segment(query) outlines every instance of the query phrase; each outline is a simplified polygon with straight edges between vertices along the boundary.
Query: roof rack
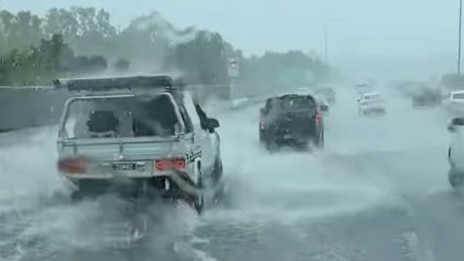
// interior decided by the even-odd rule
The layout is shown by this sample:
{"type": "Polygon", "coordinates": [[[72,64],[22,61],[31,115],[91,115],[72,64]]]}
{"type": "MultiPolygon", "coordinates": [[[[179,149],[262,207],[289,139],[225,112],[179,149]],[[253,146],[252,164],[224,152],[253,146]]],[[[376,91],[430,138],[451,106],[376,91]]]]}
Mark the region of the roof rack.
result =
{"type": "Polygon", "coordinates": [[[164,75],[154,75],[152,76],[130,76],[122,77],[90,78],[68,79],[56,79],[52,82],[55,88],[65,88],[71,91],[86,91],[97,92],[102,91],[123,90],[156,89],[163,88],[169,91],[176,87],[179,88],[185,87],[185,84],[179,79],[173,79],[172,77],[164,75]]]}

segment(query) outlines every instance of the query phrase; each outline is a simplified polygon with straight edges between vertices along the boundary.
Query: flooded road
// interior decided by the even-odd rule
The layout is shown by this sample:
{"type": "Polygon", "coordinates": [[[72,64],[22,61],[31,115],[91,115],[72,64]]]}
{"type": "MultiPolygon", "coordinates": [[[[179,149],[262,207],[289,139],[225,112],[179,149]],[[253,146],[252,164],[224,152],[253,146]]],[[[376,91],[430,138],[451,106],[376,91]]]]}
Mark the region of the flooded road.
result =
{"type": "Polygon", "coordinates": [[[0,135],[0,210],[1,260],[274,260],[462,260],[464,250],[460,243],[464,241],[464,198],[449,189],[446,176],[448,165],[446,156],[449,140],[444,117],[440,109],[413,110],[410,101],[396,97],[388,100],[385,117],[358,117],[354,93],[347,89],[339,92],[337,103],[325,118],[326,136],[326,147],[324,151],[304,152],[284,151],[270,154],[258,145],[258,105],[214,115],[221,121],[222,150],[225,172],[230,182],[229,193],[224,205],[207,211],[203,217],[197,217],[188,209],[181,206],[162,215],[162,227],[152,239],[130,250],[105,250],[96,243],[92,244],[81,233],[90,227],[96,235],[106,220],[93,217],[102,210],[102,202],[88,202],[72,207],[63,195],[63,189],[55,170],[55,129],[51,127],[0,135]]]}

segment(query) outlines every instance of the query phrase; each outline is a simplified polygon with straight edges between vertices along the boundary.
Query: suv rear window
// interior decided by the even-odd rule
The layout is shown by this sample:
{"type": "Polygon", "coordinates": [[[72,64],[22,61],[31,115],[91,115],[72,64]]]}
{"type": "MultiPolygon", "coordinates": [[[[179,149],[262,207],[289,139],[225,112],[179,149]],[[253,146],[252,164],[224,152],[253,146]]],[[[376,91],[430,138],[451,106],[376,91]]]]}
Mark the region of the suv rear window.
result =
{"type": "Polygon", "coordinates": [[[266,103],[265,110],[266,113],[273,109],[285,110],[286,111],[291,110],[312,109],[317,107],[315,99],[311,96],[307,95],[288,95],[280,97],[268,99],[266,103]]]}
{"type": "Polygon", "coordinates": [[[289,97],[283,97],[279,100],[280,102],[280,108],[284,110],[299,109],[306,109],[313,108],[317,105],[316,104],[315,100],[310,96],[293,96],[289,97]]]}

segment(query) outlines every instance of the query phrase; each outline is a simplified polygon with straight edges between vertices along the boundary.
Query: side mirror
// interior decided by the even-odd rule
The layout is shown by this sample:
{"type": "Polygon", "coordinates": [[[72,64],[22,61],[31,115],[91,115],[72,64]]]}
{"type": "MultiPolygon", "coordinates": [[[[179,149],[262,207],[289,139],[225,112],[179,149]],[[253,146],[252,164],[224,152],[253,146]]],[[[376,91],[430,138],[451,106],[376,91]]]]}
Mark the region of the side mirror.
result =
{"type": "Polygon", "coordinates": [[[452,124],[448,125],[448,128],[447,128],[450,133],[454,133],[456,131],[456,127],[453,125],[452,124]]]}
{"type": "Polygon", "coordinates": [[[216,119],[212,118],[208,118],[207,121],[207,127],[211,133],[212,132],[217,128],[220,127],[219,121],[216,119]]]}

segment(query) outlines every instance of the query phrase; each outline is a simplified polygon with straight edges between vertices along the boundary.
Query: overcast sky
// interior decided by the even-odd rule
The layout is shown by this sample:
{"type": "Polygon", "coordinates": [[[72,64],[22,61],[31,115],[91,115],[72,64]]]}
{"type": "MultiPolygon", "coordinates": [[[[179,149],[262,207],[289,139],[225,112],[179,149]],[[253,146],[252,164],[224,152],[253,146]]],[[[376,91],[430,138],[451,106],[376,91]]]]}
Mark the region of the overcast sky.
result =
{"type": "Polygon", "coordinates": [[[457,45],[458,0],[298,0],[134,0],[130,1],[116,0],[41,0],[3,0],[0,7],[13,11],[28,9],[41,14],[51,7],[69,7],[74,5],[102,7],[111,12],[113,23],[125,25],[134,17],[156,11],[178,26],[194,25],[199,28],[218,31],[228,40],[247,54],[255,53],[259,54],[267,50],[284,51],[290,49],[300,49],[323,56],[324,52],[324,23],[329,23],[329,61],[347,70],[373,70],[388,73],[414,72],[416,74],[438,74],[455,69],[457,45]]]}

